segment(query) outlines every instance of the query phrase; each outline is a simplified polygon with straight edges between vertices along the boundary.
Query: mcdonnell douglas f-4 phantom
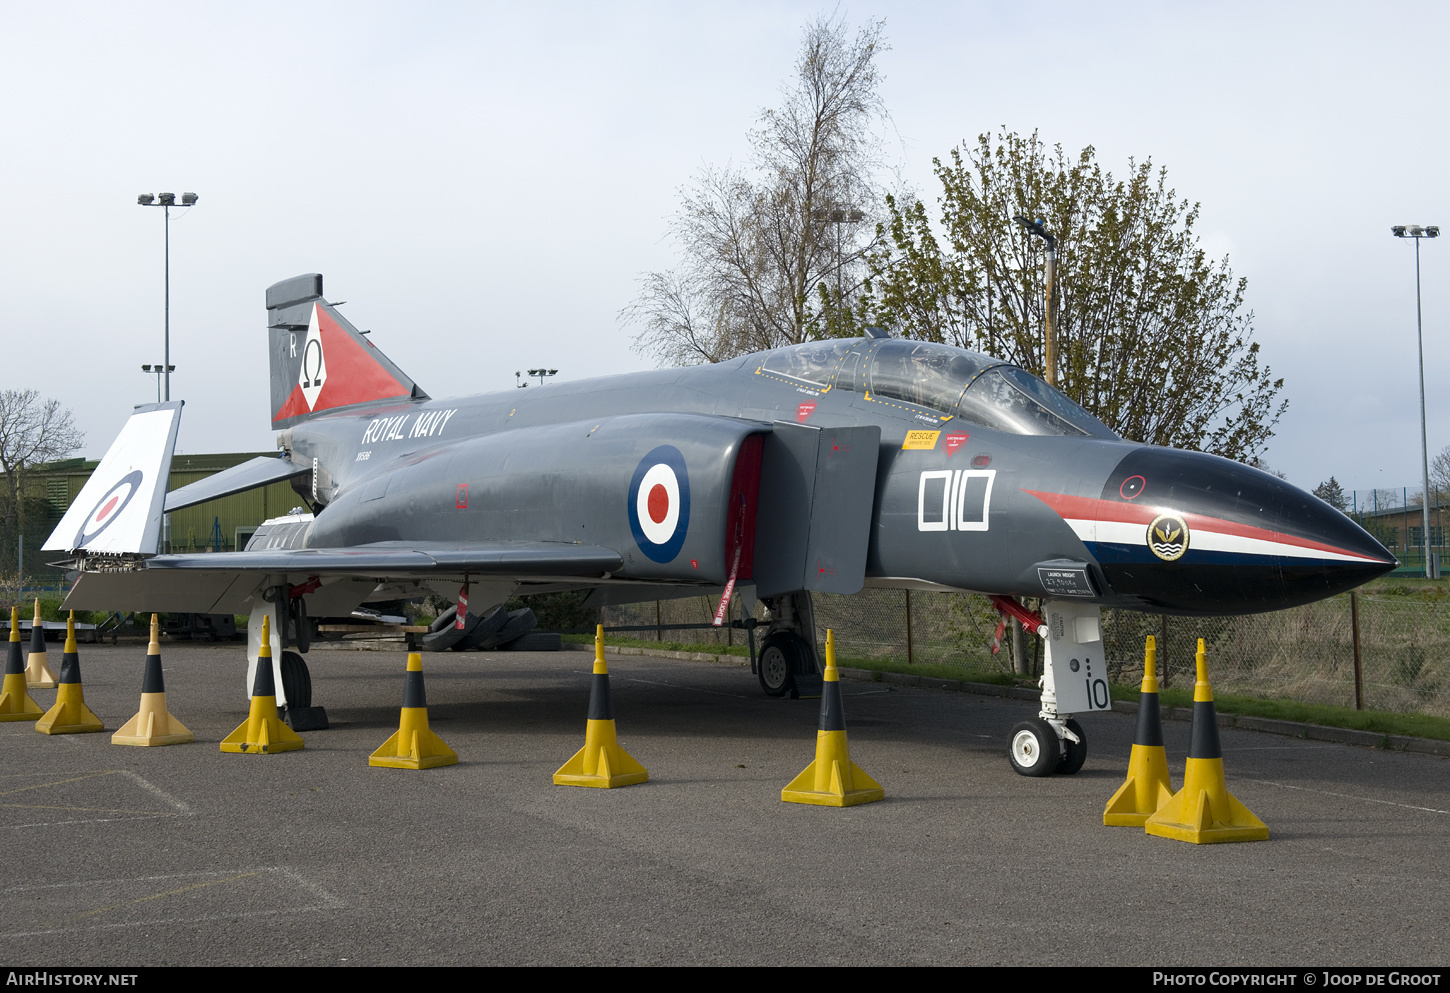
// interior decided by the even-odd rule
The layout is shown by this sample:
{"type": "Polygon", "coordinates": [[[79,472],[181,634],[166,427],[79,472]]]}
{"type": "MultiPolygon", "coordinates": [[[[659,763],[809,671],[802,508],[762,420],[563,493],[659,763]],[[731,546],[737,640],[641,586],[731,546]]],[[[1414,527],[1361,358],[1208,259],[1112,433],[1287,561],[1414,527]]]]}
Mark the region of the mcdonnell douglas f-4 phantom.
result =
{"type": "Polygon", "coordinates": [[[724,608],[733,589],[770,611],[757,669],[766,692],[779,694],[819,676],[811,591],[853,594],[868,586],[986,593],[1046,642],[1041,715],[1013,737],[1012,762],[1025,775],[1077,770],[1087,750],[1074,715],[1109,707],[1099,620],[1103,606],[1191,616],[1274,611],[1343,592],[1393,568],[1394,556],[1343,514],[1276,477],[1223,458],[1124,441],[1071,400],[1020,368],[976,352],[886,336],[806,343],[699,367],[677,368],[435,401],[323,298],[321,275],[307,273],[267,289],[272,421],[280,451],[166,494],[180,402],[140,406],[44,548],[66,552],[80,575],[66,606],[97,609],[251,614],[253,664],[263,615],[306,647],[306,617],[347,615],[363,604],[435,592],[459,601],[457,638],[513,594],[588,589],[590,606],[713,592],[724,608]],[[311,510],[264,527],[243,552],[159,555],[162,513],[288,478],[311,510]],[[1016,597],[1044,598],[1040,616],[1022,608],[1016,597]]]}

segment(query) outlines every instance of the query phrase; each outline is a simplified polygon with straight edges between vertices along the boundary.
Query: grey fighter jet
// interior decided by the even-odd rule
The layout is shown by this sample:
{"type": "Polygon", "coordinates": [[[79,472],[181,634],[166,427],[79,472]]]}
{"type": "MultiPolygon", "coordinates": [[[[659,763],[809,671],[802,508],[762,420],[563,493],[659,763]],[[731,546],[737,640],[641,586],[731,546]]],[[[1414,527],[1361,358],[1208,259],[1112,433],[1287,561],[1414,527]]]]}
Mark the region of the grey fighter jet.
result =
{"type": "Polygon", "coordinates": [[[1019,368],[980,353],[873,332],[863,338],[812,342],[698,367],[669,369],[446,400],[432,399],[323,298],[321,275],[307,273],[267,289],[272,421],[280,453],[165,493],[180,403],[141,406],[45,547],[66,553],[80,574],[67,607],[251,614],[254,664],[262,615],[306,648],[306,617],[345,615],[367,603],[437,592],[459,603],[452,639],[513,595],[588,588],[590,605],[704,594],[760,600],[770,611],[756,669],[767,693],[781,694],[820,678],[810,592],[853,593],[867,586],[984,593],[1046,643],[1041,713],[1014,731],[1010,760],[1025,775],[1076,771],[1087,751],[1076,715],[1110,707],[1099,618],[1103,606],[1184,615],[1228,615],[1282,609],[1346,591],[1395,567],[1395,557],[1342,513],[1276,477],[1223,458],[1126,442],[1065,396],[1019,368]],[[158,555],[163,512],[288,478],[311,511],[270,523],[242,552],[158,555]],[[1023,608],[1018,597],[1044,598],[1040,615],[1023,608]]]}

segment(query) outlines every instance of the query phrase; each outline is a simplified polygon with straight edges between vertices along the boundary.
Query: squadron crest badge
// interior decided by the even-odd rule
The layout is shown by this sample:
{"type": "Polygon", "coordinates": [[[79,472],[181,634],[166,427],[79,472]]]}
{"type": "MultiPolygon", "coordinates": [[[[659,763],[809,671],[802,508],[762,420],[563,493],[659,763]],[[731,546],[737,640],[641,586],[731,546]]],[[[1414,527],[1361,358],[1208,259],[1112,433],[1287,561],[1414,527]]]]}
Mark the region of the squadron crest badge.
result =
{"type": "Polygon", "coordinates": [[[1175,561],[1185,554],[1189,546],[1189,528],[1185,520],[1178,514],[1167,513],[1159,515],[1149,524],[1147,532],[1147,542],[1155,555],[1163,561],[1175,561]]]}

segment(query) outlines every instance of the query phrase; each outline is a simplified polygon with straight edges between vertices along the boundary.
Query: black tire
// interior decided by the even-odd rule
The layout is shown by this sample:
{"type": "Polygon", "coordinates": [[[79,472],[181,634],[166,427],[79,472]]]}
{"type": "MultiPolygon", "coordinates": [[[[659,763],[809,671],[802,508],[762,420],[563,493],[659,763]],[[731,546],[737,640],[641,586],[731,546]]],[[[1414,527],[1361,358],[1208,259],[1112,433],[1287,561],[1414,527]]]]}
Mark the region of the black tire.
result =
{"type": "Polygon", "coordinates": [[[300,654],[305,654],[309,651],[311,628],[308,622],[308,617],[304,598],[298,597],[293,604],[293,628],[296,645],[300,654]]]}
{"type": "Polygon", "coordinates": [[[1014,725],[1009,737],[1009,760],[1014,770],[1020,775],[1031,777],[1044,777],[1052,774],[1057,768],[1061,759],[1059,740],[1051,725],[1039,716],[1014,725]]]}
{"type": "Polygon", "coordinates": [[[476,648],[481,642],[497,633],[508,621],[509,611],[501,604],[493,610],[476,618],[462,638],[450,647],[454,651],[467,651],[476,648]]]}
{"type": "Polygon", "coordinates": [[[311,689],[310,672],[303,657],[298,653],[287,651],[282,654],[280,666],[283,692],[289,708],[295,710],[311,707],[311,689]]]}
{"type": "Polygon", "coordinates": [[[795,686],[794,674],[800,669],[803,645],[800,638],[790,632],[776,632],[765,639],[757,656],[758,677],[762,689],[768,696],[777,697],[791,693],[795,686]]]}
{"type": "Polygon", "coordinates": [[[1077,735],[1080,740],[1077,744],[1068,739],[1064,739],[1062,743],[1064,753],[1060,758],[1056,772],[1062,775],[1073,775],[1081,769],[1087,756],[1087,747],[1085,734],[1079,723],[1072,719],[1065,721],[1066,728],[1077,735]]]}

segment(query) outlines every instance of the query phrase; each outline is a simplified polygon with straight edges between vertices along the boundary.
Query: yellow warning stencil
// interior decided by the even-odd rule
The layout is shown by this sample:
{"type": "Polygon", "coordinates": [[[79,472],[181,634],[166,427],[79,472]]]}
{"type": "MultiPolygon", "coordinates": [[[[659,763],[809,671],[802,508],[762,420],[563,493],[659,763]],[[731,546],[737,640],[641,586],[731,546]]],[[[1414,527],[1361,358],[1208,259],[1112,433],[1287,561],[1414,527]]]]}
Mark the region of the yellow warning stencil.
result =
{"type": "Polygon", "coordinates": [[[941,431],[913,430],[907,432],[905,440],[902,446],[902,450],[930,450],[934,448],[941,431]]]}

